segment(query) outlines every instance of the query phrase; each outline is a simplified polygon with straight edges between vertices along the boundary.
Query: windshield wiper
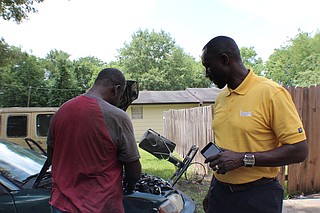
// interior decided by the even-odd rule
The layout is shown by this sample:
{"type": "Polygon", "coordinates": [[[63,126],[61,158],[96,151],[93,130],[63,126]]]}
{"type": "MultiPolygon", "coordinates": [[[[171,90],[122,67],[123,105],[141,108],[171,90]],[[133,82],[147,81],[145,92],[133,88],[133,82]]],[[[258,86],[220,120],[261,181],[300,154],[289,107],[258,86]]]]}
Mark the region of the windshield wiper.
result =
{"type": "Polygon", "coordinates": [[[32,175],[28,177],[24,180],[23,179],[22,184],[24,184],[28,182],[30,180],[38,176],[38,172],[37,174],[32,175]]]}

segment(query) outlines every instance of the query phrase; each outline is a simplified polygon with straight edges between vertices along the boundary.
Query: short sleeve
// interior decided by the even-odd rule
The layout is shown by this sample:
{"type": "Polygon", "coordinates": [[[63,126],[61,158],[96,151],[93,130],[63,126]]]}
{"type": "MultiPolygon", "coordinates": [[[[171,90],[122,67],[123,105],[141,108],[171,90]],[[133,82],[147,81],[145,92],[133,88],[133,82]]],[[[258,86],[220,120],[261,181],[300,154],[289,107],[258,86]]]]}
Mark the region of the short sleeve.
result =
{"type": "Polygon", "coordinates": [[[270,106],[271,124],[272,128],[278,139],[281,144],[293,144],[305,140],[306,138],[305,130],[304,130],[302,122],[299,116],[296,108],[292,100],[292,98],[288,91],[283,88],[276,93],[270,100],[271,108],[270,106]]]}
{"type": "Polygon", "coordinates": [[[128,114],[122,110],[109,104],[105,102],[101,101],[100,106],[102,110],[107,129],[115,146],[117,147],[118,157],[119,160],[125,162],[131,162],[139,159],[140,156],[134,134],[132,122],[128,114]]]}
{"type": "Polygon", "coordinates": [[[138,151],[138,147],[135,139],[132,122],[131,121],[129,117],[130,116],[123,116],[125,117],[122,121],[121,131],[120,142],[119,140],[117,144],[118,148],[119,154],[118,160],[125,162],[131,162],[139,159],[140,155],[138,151]]]}

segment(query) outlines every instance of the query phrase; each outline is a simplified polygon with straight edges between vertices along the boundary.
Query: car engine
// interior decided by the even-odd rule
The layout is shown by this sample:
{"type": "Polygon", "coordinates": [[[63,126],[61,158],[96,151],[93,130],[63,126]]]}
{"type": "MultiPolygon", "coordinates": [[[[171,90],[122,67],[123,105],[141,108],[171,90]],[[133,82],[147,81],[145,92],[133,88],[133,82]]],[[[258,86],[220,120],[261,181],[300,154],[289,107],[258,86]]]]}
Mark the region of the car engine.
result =
{"type": "Polygon", "coordinates": [[[145,193],[149,193],[157,195],[164,195],[166,191],[169,191],[174,190],[174,189],[170,183],[161,178],[148,174],[145,173],[144,175],[143,173],[141,178],[137,183],[135,189],[135,191],[143,192],[145,193]]]}

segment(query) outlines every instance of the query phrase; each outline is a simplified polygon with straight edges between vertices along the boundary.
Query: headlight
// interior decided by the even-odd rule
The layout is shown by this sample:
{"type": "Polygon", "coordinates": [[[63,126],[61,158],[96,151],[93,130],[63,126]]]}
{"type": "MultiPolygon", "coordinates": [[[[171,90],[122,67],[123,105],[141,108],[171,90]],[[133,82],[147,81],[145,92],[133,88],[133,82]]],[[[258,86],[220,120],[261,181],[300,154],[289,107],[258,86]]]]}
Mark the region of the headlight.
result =
{"type": "Polygon", "coordinates": [[[168,200],[163,203],[159,208],[160,213],[177,213],[181,212],[184,206],[184,203],[181,195],[179,194],[173,194],[168,197],[168,200]]]}

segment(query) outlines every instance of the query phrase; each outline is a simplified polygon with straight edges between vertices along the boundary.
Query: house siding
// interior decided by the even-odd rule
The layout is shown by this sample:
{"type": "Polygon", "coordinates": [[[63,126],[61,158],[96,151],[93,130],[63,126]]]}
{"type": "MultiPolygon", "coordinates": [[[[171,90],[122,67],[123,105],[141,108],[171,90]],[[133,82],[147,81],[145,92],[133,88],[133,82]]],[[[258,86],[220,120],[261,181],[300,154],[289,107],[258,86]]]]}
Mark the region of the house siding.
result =
{"type": "MultiPolygon", "coordinates": [[[[193,104],[150,104],[146,105],[142,104],[143,108],[143,119],[132,119],[131,110],[131,106],[128,107],[127,112],[131,119],[133,124],[135,137],[137,141],[140,141],[143,135],[149,128],[152,129],[158,133],[162,135],[163,135],[164,131],[164,124],[163,115],[164,111],[186,109],[200,106],[196,103],[193,104]]],[[[132,105],[134,106],[140,106],[138,105],[132,105]]]]}

